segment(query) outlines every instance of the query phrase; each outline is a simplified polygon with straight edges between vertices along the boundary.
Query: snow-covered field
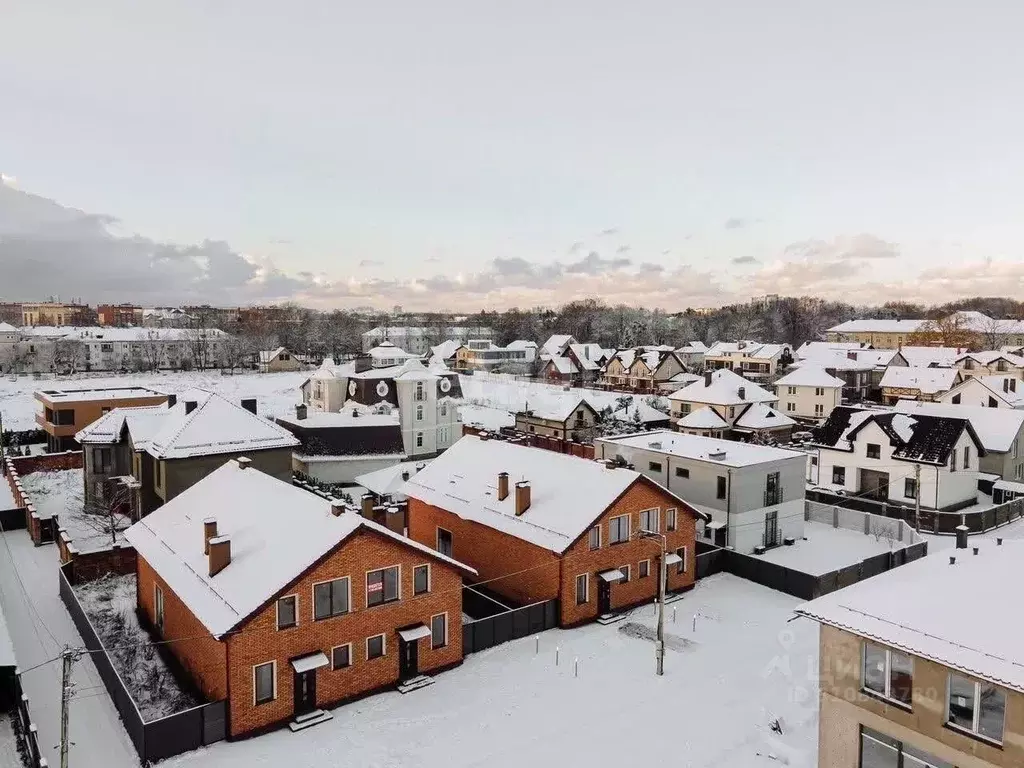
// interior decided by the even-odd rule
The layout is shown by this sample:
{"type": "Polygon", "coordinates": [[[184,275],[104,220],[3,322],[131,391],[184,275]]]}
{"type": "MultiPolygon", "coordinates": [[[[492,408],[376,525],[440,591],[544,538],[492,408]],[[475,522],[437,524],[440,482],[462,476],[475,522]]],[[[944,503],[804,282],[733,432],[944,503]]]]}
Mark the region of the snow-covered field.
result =
{"type": "MultiPolygon", "coordinates": [[[[461,375],[460,380],[464,399],[466,403],[514,413],[526,409],[531,402],[534,407],[564,396],[564,387],[537,380],[520,380],[498,374],[477,373],[473,375],[461,375]]],[[[621,392],[573,388],[570,393],[583,396],[597,411],[609,407],[616,410],[618,399],[624,396],[621,392]]],[[[646,400],[652,395],[635,395],[632,402],[646,406],[646,400]]],[[[667,399],[660,398],[667,407],[667,399]]]]}
{"type": "Polygon", "coordinates": [[[694,591],[667,608],[667,646],[664,678],[654,675],[653,608],[647,605],[619,624],[543,632],[538,655],[532,637],[469,656],[463,666],[438,676],[434,685],[407,695],[385,693],[336,709],[333,720],[297,734],[284,730],[240,742],[220,744],[169,760],[163,765],[185,768],[235,768],[279,765],[444,768],[520,768],[524,765],[664,765],[707,768],[750,768],[785,765],[807,768],[817,765],[817,626],[806,619],[787,623],[798,600],[724,573],[702,581],[694,591]],[[771,726],[778,719],[782,734],[773,733],[771,726]],[[694,633],[693,614],[700,613],[694,633]]]}
{"type": "Polygon", "coordinates": [[[75,586],[75,592],[114,665],[131,694],[144,720],[148,722],[195,706],[202,703],[180,688],[152,644],[152,639],[139,623],[136,612],[136,583],[134,573],[123,576],[108,575],[96,580],[75,586]]]}
{"type": "Polygon", "coordinates": [[[491,407],[469,404],[461,404],[459,408],[459,421],[463,424],[497,432],[504,427],[514,427],[516,418],[509,411],[491,407]]]}
{"type": "Polygon", "coordinates": [[[805,524],[805,540],[798,539],[793,545],[773,548],[763,554],[762,559],[813,575],[822,575],[857,563],[865,559],[902,546],[898,541],[894,544],[884,537],[877,537],[808,520],[805,524]]]}
{"type": "Polygon", "coordinates": [[[170,393],[180,393],[192,387],[208,389],[236,402],[244,397],[256,397],[260,415],[276,416],[288,414],[301,399],[299,387],[309,376],[309,372],[297,372],[264,374],[250,373],[224,376],[218,371],[197,372],[164,372],[97,377],[84,376],[35,379],[29,376],[18,377],[16,381],[0,377],[0,410],[3,414],[4,428],[10,430],[36,429],[35,416],[38,406],[32,393],[40,389],[57,387],[64,388],[143,386],[170,393]]]}
{"type": "Polygon", "coordinates": [[[16,508],[16,504],[8,482],[6,478],[0,476],[0,511],[5,510],[16,508]]]}

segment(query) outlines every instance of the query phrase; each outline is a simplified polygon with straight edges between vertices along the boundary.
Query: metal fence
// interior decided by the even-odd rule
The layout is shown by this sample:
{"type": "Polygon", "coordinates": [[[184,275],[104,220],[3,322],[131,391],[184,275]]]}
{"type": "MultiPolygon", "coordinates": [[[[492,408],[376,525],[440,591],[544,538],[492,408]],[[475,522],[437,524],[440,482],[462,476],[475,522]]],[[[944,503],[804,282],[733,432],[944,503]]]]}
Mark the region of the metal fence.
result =
{"type": "Polygon", "coordinates": [[[512,640],[519,639],[558,626],[560,602],[554,599],[529,605],[463,624],[463,653],[468,654],[481,651],[512,640]]]}
{"type": "Polygon", "coordinates": [[[907,521],[834,505],[828,505],[808,500],[805,503],[805,520],[848,530],[867,535],[872,535],[893,545],[908,546],[926,541],[907,521]]]}
{"type": "Polygon", "coordinates": [[[0,669],[0,696],[3,700],[0,712],[9,708],[17,715],[16,735],[26,763],[31,768],[38,768],[45,764],[39,744],[38,729],[31,717],[28,697],[24,694],[20,677],[13,667],[0,669]]]}
{"type": "Polygon", "coordinates": [[[73,572],[70,563],[60,567],[59,584],[60,596],[88,650],[107,691],[142,762],[154,762],[225,739],[227,730],[226,701],[219,701],[205,704],[152,721],[144,720],[122,679],[110,659],[72,587],[73,572]]]}

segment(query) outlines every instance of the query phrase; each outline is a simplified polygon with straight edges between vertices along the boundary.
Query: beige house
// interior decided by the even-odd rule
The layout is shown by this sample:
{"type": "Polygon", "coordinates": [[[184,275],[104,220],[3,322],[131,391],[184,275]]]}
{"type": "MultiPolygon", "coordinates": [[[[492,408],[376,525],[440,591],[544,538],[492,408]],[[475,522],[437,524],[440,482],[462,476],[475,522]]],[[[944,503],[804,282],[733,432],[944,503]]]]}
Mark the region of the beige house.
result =
{"type": "Polygon", "coordinates": [[[832,410],[841,404],[844,380],[830,374],[822,368],[811,365],[805,365],[790,372],[775,382],[775,388],[778,399],[777,408],[786,415],[796,419],[819,423],[828,417],[832,410]]]}
{"type": "Polygon", "coordinates": [[[300,370],[302,366],[298,359],[286,348],[282,346],[273,350],[259,351],[259,369],[263,372],[286,372],[300,370]]]}
{"type": "Polygon", "coordinates": [[[756,437],[783,440],[788,437],[796,423],[794,419],[780,412],[774,407],[778,400],[776,395],[728,369],[705,370],[703,377],[668,396],[673,418],[678,431],[699,436],[748,440],[756,437]]]}
{"type": "Polygon", "coordinates": [[[833,768],[986,768],[1024,765],[1024,647],[1020,642],[1020,613],[1007,607],[1005,591],[992,585],[1016,584],[1024,575],[1024,542],[964,538],[963,543],[972,545],[925,557],[797,607],[796,613],[820,623],[818,765],[833,768]]]}
{"type": "Polygon", "coordinates": [[[560,398],[553,398],[543,403],[534,405],[527,410],[516,413],[515,420],[515,427],[517,431],[565,440],[588,441],[593,439],[596,425],[599,419],[598,412],[581,396],[575,394],[560,398]]]}
{"type": "Polygon", "coordinates": [[[686,366],[674,350],[638,348],[618,351],[608,363],[600,379],[601,384],[610,388],[625,388],[641,391],[657,391],[662,384],[671,380],[679,374],[688,372],[686,366]]]}
{"type": "Polygon", "coordinates": [[[963,377],[969,377],[1002,374],[1008,374],[1020,379],[1024,379],[1024,357],[1010,352],[984,351],[963,354],[956,358],[955,365],[960,370],[963,377]]]}
{"type": "Polygon", "coordinates": [[[708,349],[704,356],[705,369],[728,369],[740,374],[749,379],[761,382],[772,381],[783,367],[789,364],[793,358],[792,351],[788,344],[764,344],[756,341],[743,340],[734,342],[717,342],[708,349]]]}

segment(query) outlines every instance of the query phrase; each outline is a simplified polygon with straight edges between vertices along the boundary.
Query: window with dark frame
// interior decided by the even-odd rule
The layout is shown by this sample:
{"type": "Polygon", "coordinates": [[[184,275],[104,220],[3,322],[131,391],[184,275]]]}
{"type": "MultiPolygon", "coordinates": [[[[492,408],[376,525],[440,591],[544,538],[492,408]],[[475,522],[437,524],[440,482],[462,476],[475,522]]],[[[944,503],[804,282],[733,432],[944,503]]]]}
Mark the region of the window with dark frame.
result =
{"type": "Polygon", "coordinates": [[[862,689],[907,707],[912,706],[913,672],[913,660],[903,653],[870,643],[864,642],[862,654],[862,689]]]}
{"type": "Polygon", "coordinates": [[[277,629],[280,630],[293,627],[297,625],[297,600],[296,596],[292,595],[278,599],[277,604],[277,629]]]}
{"type": "Polygon", "coordinates": [[[675,467],[675,475],[680,478],[686,479],[690,477],[690,472],[688,468],[682,467],[675,467]]]}
{"type": "Polygon", "coordinates": [[[367,606],[371,607],[399,600],[399,565],[386,568],[367,572],[366,579],[366,598],[367,606]]]}
{"type": "Polygon", "coordinates": [[[421,565],[414,568],[414,594],[417,595],[429,592],[430,585],[429,572],[429,565],[421,565]]]}
{"type": "Polygon", "coordinates": [[[654,509],[642,510],[640,513],[640,530],[652,532],[656,533],[660,531],[659,508],[652,508],[654,509]]]}
{"type": "Polygon", "coordinates": [[[905,487],[904,494],[905,498],[916,499],[917,495],[917,480],[914,478],[905,478],[905,487]]]}
{"type": "Polygon", "coordinates": [[[867,458],[876,459],[880,459],[880,445],[876,444],[868,443],[866,447],[866,454],[867,458]]]}
{"type": "Polygon", "coordinates": [[[366,645],[366,649],[367,661],[385,656],[385,636],[382,634],[367,638],[366,645]]]}
{"type": "Polygon", "coordinates": [[[439,527],[437,529],[437,544],[436,548],[438,552],[451,558],[453,550],[453,540],[452,533],[439,527]]]}
{"type": "Polygon", "coordinates": [[[600,527],[596,526],[590,529],[588,533],[588,543],[590,551],[600,549],[601,544],[600,527]]]}
{"type": "Polygon", "coordinates": [[[258,705],[270,702],[276,698],[275,681],[275,662],[268,662],[254,666],[254,685],[255,689],[254,696],[255,704],[258,705]]]}
{"type": "Polygon", "coordinates": [[[575,588],[576,590],[576,604],[579,605],[586,604],[589,600],[589,576],[586,574],[581,574],[576,576],[575,588]]]}
{"type": "Polygon", "coordinates": [[[662,464],[659,462],[655,462],[651,461],[649,464],[649,471],[654,472],[660,473],[662,470],[662,464]]]}
{"type": "Polygon", "coordinates": [[[677,564],[677,574],[683,574],[686,572],[687,560],[687,549],[686,546],[676,549],[676,554],[680,557],[680,561],[677,564]]]}
{"type": "Polygon", "coordinates": [[[638,563],[638,578],[645,578],[649,576],[650,566],[649,560],[643,560],[638,563]]]}
{"type": "Polygon", "coordinates": [[[833,466],[832,481],[833,485],[845,485],[845,467],[839,466],[833,466]]]}
{"type": "Polygon", "coordinates": [[[619,567],[619,569],[623,575],[619,582],[621,584],[627,584],[630,580],[630,565],[623,565],[619,567]]]}
{"type": "Polygon", "coordinates": [[[954,768],[953,764],[947,762],[913,746],[899,741],[865,726],[861,727],[859,768],[931,768],[954,768]]]}
{"type": "Polygon", "coordinates": [[[314,585],[314,620],[320,620],[348,613],[350,608],[349,603],[350,585],[348,576],[335,580],[314,585]]]}
{"type": "Polygon", "coordinates": [[[1004,691],[993,684],[974,680],[950,672],[948,681],[947,702],[947,722],[951,726],[971,733],[993,742],[1002,743],[1004,730],[1006,701],[1004,691]]]}
{"type": "Polygon", "coordinates": [[[668,508],[666,511],[666,531],[675,531],[677,527],[677,508],[668,508]]]}
{"type": "Polygon", "coordinates": [[[431,649],[439,649],[447,646],[447,616],[444,614],[439,614],[431,617],[431,649]]]}
{"type": "Polygon", "coordinates": [[[716,499],[726,499],[726,494],[727,484],[726,477],[722,476],[718,476],[717,480],[716,499]]]}
{"type": "Polygon", "coordinates": [[[332,649],[331,659],[332,663],[332,670],[338,670],[351,666],[351,643],[346,645],[338,646],[332,649]]]}

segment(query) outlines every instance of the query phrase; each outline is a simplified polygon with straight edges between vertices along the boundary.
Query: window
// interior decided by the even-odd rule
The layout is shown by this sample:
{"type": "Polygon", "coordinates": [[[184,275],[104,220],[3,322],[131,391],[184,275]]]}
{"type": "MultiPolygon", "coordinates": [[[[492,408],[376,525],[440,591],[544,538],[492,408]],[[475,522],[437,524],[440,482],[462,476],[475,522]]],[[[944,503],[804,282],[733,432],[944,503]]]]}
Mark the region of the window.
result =
{"type": "Polygon", "coordinates": [[[439,649],[445,647],[448,643],[447,620],[447,614],[442,613],[431,617],[431,649],[439,649]]]}
{"type": "Polygon", "coordinates": [[[416,421],[423,421],[423,405],[416,405],[416,421]]]}
{"type": "Polygon", "coordinates": [[[905,478],[905,487],[904,494],[905,498],[916,499],[917,495],[917,482],[915,478],[905,478]]]}
{"type": "Polygon", "coordinates": [[[996,742],[1002,743],[1005,713],[1005,693],[994,685],[965,678],[951,673],[949,679],[947,706],[947,722],[954,727],[996,742]]]}
{"type": "Polygon", "coordinates": [[[644,510],[640,512],[640,531],[659,532],[660,529],[659,509],[655,508],[654,509],[644,510]]]}
{"type": "Polygon", "coordinates": [[[912,746],[862,726],[861,731],[861,749],[860,768],[928,768],[953,768],[952,764],[946,762],[912,746]]]}
{"type": "Polygon", "coordinates": [[[816,387],[815,390],[815,396],[819,397],[824,396],[824,388],[822,387],[816,387]]]}
{"type": "Polygon", "coordinates": [[[845,467],[839,466],[833,466],[832,477],[832,483],[841,486],[845,485],[845,467]]]}
{"type": "Polygon", "coordinates": [[[399,566],[392,566],[387,568],[367,572],[366,579],[367,599],[367,607],[370,607],[398,600],[400,596],[399,581],[400,570],[399,566]]]}
{"type": "Polygon", "coordinates": [[[677,508],[670,508],[666,510],[666,531],[675,531],[677,527],[677,508]]]}
{"type": "Polygon", "coordinates": [[[98,448],[93,452],[96,459],[96,472],[102,473],[106,473],[112,468],[111,449],[107,448],[98,448]]]}
{"type": "Polygon", "coordinates": [[[649,576],[650,564],[650,560],[644,560],[639,562],[638,567],[638,578],[646,578],[649,576]]]}
{"type": "Polygon", "coordinates": [[[687,562],[687,550],[686,546],[676,549],[676,554],[681,558],[677,565],[677,574],[683,574],[686,572],[687,562]]]}
{"type": "Polygon", "coordinates": [[[630,565],[623,565],[619,567],[619,569],[623,575],[619,582],[621,584],[627,584],[630,580],[630,565]]]}
{"type": "Polygon", "coordinates": [[[735,418],[735,406],[730,406],[729,409],[729,418],[730,420],[735,418]]]}
{"type": "Polygon", "coordinates": [[[957,466],[957,453],[954,447],[950,454],[950,470],[955,473],[957,466]]]}
{"type": "Polygon", "coordinates": [[[447,416],[447,402],[442,402],[440,406],[440,416],[445,417],[447,416]]]}
{"type": "Polygon", "coordinates": [[[421,380],[416,383],[415,394],[415,401],[423,401],[425,398],[425,393],[424,384],[421,380]]]}
{"type": "Polygon", "coordinates": [[[614,517],[609,520],[609,544],[615,544],[625,542],[629,540],[630,536],[630,518],[628,514],[622,516],[614,517]]]}
{"type": "Polygon", "coordinates": [[[445,556],[452,557],[453,547],[453,540],[452,533],[438,526],[436,540],[436,550],[445,556]]]}
{"type": "Polygon", "coordinates": [[[818,466],[818,457],[816,456],[811,456],[810,459],[811,466],[818,466]]]}
{"type": "Polygon", "coordinates": [[[157,628],[162,631],[164,626],[164,618],[165,614],[164,605],[164,596],[161,587],[155,584],[154,589],[154,607],[155,623],[157,628]]]}
{"type": "Polygon", "coordinates": [[[421,565],[414,568],[414,595],[417,595],[429,592],[430,588],[430,578],[429,565],[421,565]]]}
{"type": "Polygon", "coordinates": [[[686,479],[690,477],[690,472],[688,468],[680,467],[676,467],[675,474],[677,477],[686,479]]]}
{"type": "Polygon", "coordinates": [[[964,361],[964,368],[967,370],[972,370],[974,367],[974,363],[972,359],[969,358],[964,361]]]}
{"type": "Polygon", "coordinates": [[[576,604],[579,605],[586,604],[589,600],[589,576],[586,574],[581,574],[576,576],[575,584],[576,600],[576,604]]]}
{"type": "Polygon", "coordinates": [[[909,707],[912,703],[913,666],[912,659],[904,654],[865,642],[863,647],[862,668],[862,686],[865,690],[909,707]]]}
{"type": "Polygon", "coordinates": [[[662,464],[659,462],[649,462],[649,471],[654,472],[660,473],[662,470],[662,464]]]}
{"type": "Polygon", "coordinates": [[[815,411],[815,416],[820,417],[824,416],[824,405],[819,403],[814,405],[815,411]]]}
{"type": "Polygon", "coordinates": [[[385,635],[381,634],[367,638],[366,643],[366,660],[370,660],[385,656],[386,651],[385,640],[385,635]]]}
{"type": "Polygon", "coordinates": [[[281,598],[277,601],[277,629],[280,630],[296,626],[297,624],[297,597],[294,595],[281,598]]]}
{"type": "Polygon", "coordinates": [[[338,670],[351,666],[351,644],[346,644],[332,648],[331,659],[332,670],[338,670]]]}
{"type": "Polygon", "coordinates": [[[726,477],[722,476],[717,476],[717,482],[716,499],[726,499],[726,477]]]}
{"type": "Polygon", "coordinates": [[[344,614],[349,612],[350,594],[350,581],[347,576],[336,580],[314,584],[313,589],[314,611],[314,620],[320,620],[344,614]]]}
{"type": "Polygon", "coordinates": [[[970,446],[965,446],[963,452],[963,469],[966,470],[970,469],[970,446]]]}
{"type": "Polygon", "coordinates": [[[599,526],[595,526],[589,530],[588,535],[589,550],[596,550],[600,548],[601,544],[601,530],[599,526]]]}
{"type": "Polygon", "coordinates": [[[794,386],[788,386],[787,389],[787,394],[792,396],[797,394],[796,387],[794,386]]]}
{"type": "Polygon", "coordinates": [[[260,664],[253,667],[254,688],[254,703],[257,705],[267,703],[276,699],[276,662],[272,661],[266,663],[260,664]]]}
{"type": "Polygon", "coordinates": [[[691,407],[692,407],[690,403],[681,403],[680,406],[680,415],[688,415],[691,411],[691,407]]]}
{"type": "Polygon", "coordinates": [[[416,432],[416,447],[423,447],[423,432],[416,432]]]}
{"type": "Polygon", "coordinates": [[[786,403],[786,410],[790,412],[794,412],[796,409],[796,405],[794,402],[790,401],[786,403]]]}
{"type": "Polygon", "coordinates": [[[869,443],[866,447],[866,454],[867,458],[876,459],[880,458],[880,444],[873,444],[869,443]]]}

